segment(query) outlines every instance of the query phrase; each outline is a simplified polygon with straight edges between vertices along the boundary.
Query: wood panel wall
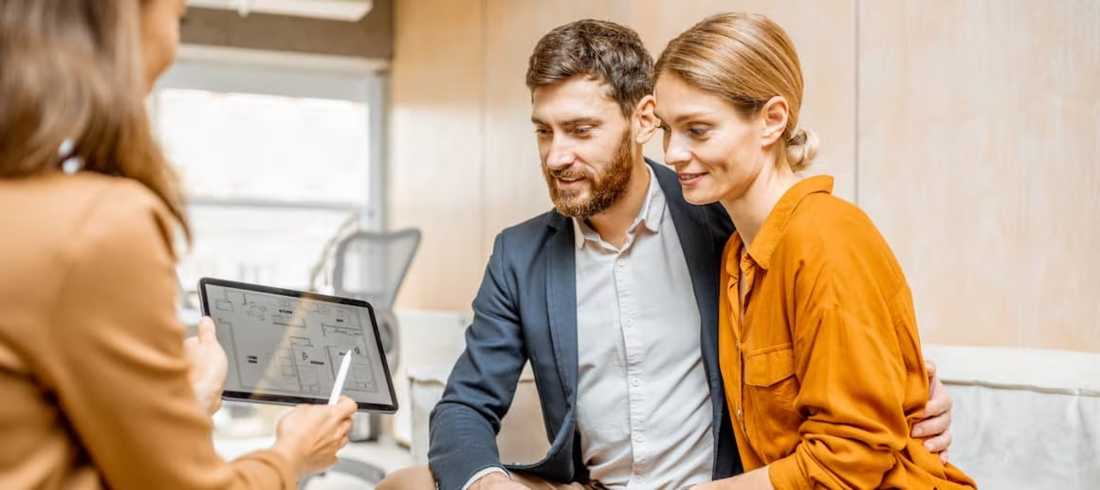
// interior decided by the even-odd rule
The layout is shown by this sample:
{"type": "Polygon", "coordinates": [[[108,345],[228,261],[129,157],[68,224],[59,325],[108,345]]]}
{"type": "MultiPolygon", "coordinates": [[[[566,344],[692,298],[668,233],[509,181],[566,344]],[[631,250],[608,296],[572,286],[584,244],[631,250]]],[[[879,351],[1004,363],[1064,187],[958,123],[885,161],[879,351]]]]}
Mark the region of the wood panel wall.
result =
{"type": "MultiPolygon", "coordinates": [[[[861,0],[608,0],[604,1],[450,0],[403,0],[396,3],[392,101],[393,107],[389,190],[390,226],[419,226],[426,237],[398,303],[404,307],[469,310],[497,231],[550,208],[529,120],[530,100],[524,82],[527,58],[538,39],[556,25],[590,16],[634,26],[655,56],[672,37],[708,15],[729,9],[768,14],[788,31],[800,52],[806,84],[802,123],[818,132],[823,146],[814,171],[837,177],[836,193],[866,209],[893,246],[911,282],[926,343],[1020,346],[1100,352],[1100,96],[1100,2],[1089,0],[903,0],[884,2],[861,0]]],[[[657,142],[647,146],[647,155],[660,158],[657,142]]]]}

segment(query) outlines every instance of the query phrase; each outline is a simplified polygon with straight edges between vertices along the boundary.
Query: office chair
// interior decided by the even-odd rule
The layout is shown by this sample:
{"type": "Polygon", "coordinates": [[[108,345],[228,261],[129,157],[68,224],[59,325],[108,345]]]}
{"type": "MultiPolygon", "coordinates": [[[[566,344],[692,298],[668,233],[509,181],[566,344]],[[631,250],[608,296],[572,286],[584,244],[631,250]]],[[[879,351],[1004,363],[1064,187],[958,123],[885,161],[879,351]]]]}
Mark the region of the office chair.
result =
{"type": "Polygon", "coordinates": [[[392,310],[395,299],[418,247],[422,235],[416,228],[392,232],[377,232],[357,231],[344,238],[336,245],[332,281],[333,292],[337,296],[365,300],[373,306],[381,335],[384,350],[392,373],[398,364],[399,339],[396,319],[392,310]]]}
{"type": "MultiPolygon", "coordinates": [[[[330,474],[348,475],[365,483],[376,485],[385,477],[385,472],[381,469],[371,464],[359,461],[344,459],[339,459],[335,466],[322,473],[307,475],[301,478],[299,482],[299,490],[315,490],[310,487],[310,483],[315,481],[315,479],[324,477],[330,474]]],[[[361,484],[359,485],[349,485],[345,484],[338,487],[343,488],[362,488],[361,484]]],[[[325,487],[330,488],[335,486],[326,481],[325,487]]]]}
{"type": "MultiPolygon", "coordinates": [[[[396,316],[393,312],[393,304],[419,245],[421,234],[416,228],[392,232],[378,232],[356,231],[338,240],[333,255],[332,286],[334,296],[363,299],[372,305],[378,325],[383,347],[391,372],[395,372],[399,361],[399,334],[396,316]]],[[[365,462],[341,459],[336,466],[325,472],[346,474],[369,483],[378,484],[385,475],[385,470],[365,462]]],[[[366,414],[366,424],[362,424],[358,419],[349,439],[355,441],[377,440],[381,426],[381,416],[377,414],[366,414]]],[[[318,475],[309,475],[300,481],[299,488],[304,489],[318,475]]]]}

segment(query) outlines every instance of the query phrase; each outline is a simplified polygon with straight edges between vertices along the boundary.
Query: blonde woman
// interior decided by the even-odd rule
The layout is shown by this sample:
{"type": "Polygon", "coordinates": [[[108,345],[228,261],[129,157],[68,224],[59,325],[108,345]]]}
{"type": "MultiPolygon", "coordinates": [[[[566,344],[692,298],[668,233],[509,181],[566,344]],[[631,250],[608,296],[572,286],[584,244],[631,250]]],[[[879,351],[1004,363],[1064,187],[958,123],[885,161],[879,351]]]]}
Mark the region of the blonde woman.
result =
{"type": "Polygon", "coordinates": [[[153,140],[142,99],[173,60],[179,40],[178,25],[186,9],[185,0],[0,0],[0,238],[0,416],[0,489],[133,490],[166,489],[294,489],[299,476],[334,464],[336,451],[345,445],[356,403],[345,397],[338,406],[305,406],[292,409],[280,422],[274,447],[226,463],[214,452],[210,412],[216,410],[227,367],[209,319],[204,320],[199,337],[184,344],[184,329],[175,316],[173,229],[188,230],[177,186],[162,153],[153,140]]]}
{"type": "Polygon", "coordinates": [[[809,165],[817,151],[817,138],[798,124],[804,84],[797,55],[787,33],[763,15],[725,14],[709,18],[672,40],[655,65],[657,112],[663,123],[666,162],[676,169],[687,201],[699,205],[718,202],[726,209],[737,230],[726,246],[722,273],[719,336],[720,364],[744,475],[694,487],[698,489],[776,489],[969,488],[976,486],[967,476],[929,451],[910,431],[925,411],[929,388],[910,291],[897,260],[869,218],[855,206],[831,195],[832,177],[801,178],[797,172],[809,165]]]}

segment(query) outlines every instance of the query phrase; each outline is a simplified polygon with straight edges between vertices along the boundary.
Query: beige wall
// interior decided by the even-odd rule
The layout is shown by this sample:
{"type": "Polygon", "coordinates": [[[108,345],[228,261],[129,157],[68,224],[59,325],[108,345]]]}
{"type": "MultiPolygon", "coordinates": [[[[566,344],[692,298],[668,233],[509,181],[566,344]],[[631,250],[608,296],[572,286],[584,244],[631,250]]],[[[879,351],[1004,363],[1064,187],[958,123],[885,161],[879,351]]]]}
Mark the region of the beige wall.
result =
{"type": "Polygon", "coordinates": [[[859,204],[872,215],[898,254],[913,287],[924,339],[961,344],[1019,346],[1100,352],[1100,2],[1024,0],[916,0],[907,2],[860,2],[859,204]]]}
{"type": "MultiPolygon", "coordinates": [[[[529,96],[523,82],[527,58],[539,37],[556,25],[590,16],[635,26],[655,55],[674,36],[710,13],[734,9],[766,13],[787,29],[799,50],[807,83],[803,120],[824,142],[816,171],[837,176],[837,194],[858,203],[871,214],[894,247],[913,285],[925,341],[959,344],[1006,345],[1100,351],[1100,241],[1100,2],[910,0],[891,2],[844,0],[731,1],[611,0],[604,1],[446,0],[404,0],[396,2],[389,216],[392,227],[419,226],[426,238],[398,303],[405,307],[468,310],[497,231],[549,209],[529,119],[529,96]]],[[[659,146],[650,144],[646,154],[660,158],[659,146]]]]}

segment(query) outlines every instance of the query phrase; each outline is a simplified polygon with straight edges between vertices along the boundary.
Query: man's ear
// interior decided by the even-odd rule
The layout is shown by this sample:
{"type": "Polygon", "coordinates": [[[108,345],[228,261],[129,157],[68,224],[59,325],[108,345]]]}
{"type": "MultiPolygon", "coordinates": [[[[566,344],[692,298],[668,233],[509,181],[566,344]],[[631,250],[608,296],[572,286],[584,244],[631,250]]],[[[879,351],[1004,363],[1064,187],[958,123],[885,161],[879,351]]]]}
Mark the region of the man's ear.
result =
{"type": "Polygon", "coordinates": [[[783,137],[788,121],[789,107],[784,97],[780,96],[774,96],[764,106],[759,113],[759,117],[762,121],[762,130],[761,147],[768,147],[783,137]]]}
{"type": "Polygon", "coordinates": [[[647,95],[639,101],[635,107],[632,119],[632,125],[635,135],[635,141],[637,144],[644,145],[652,138],[660,124],[660,121],[655,114],[656,101],[653,95],[647,95]]]}

